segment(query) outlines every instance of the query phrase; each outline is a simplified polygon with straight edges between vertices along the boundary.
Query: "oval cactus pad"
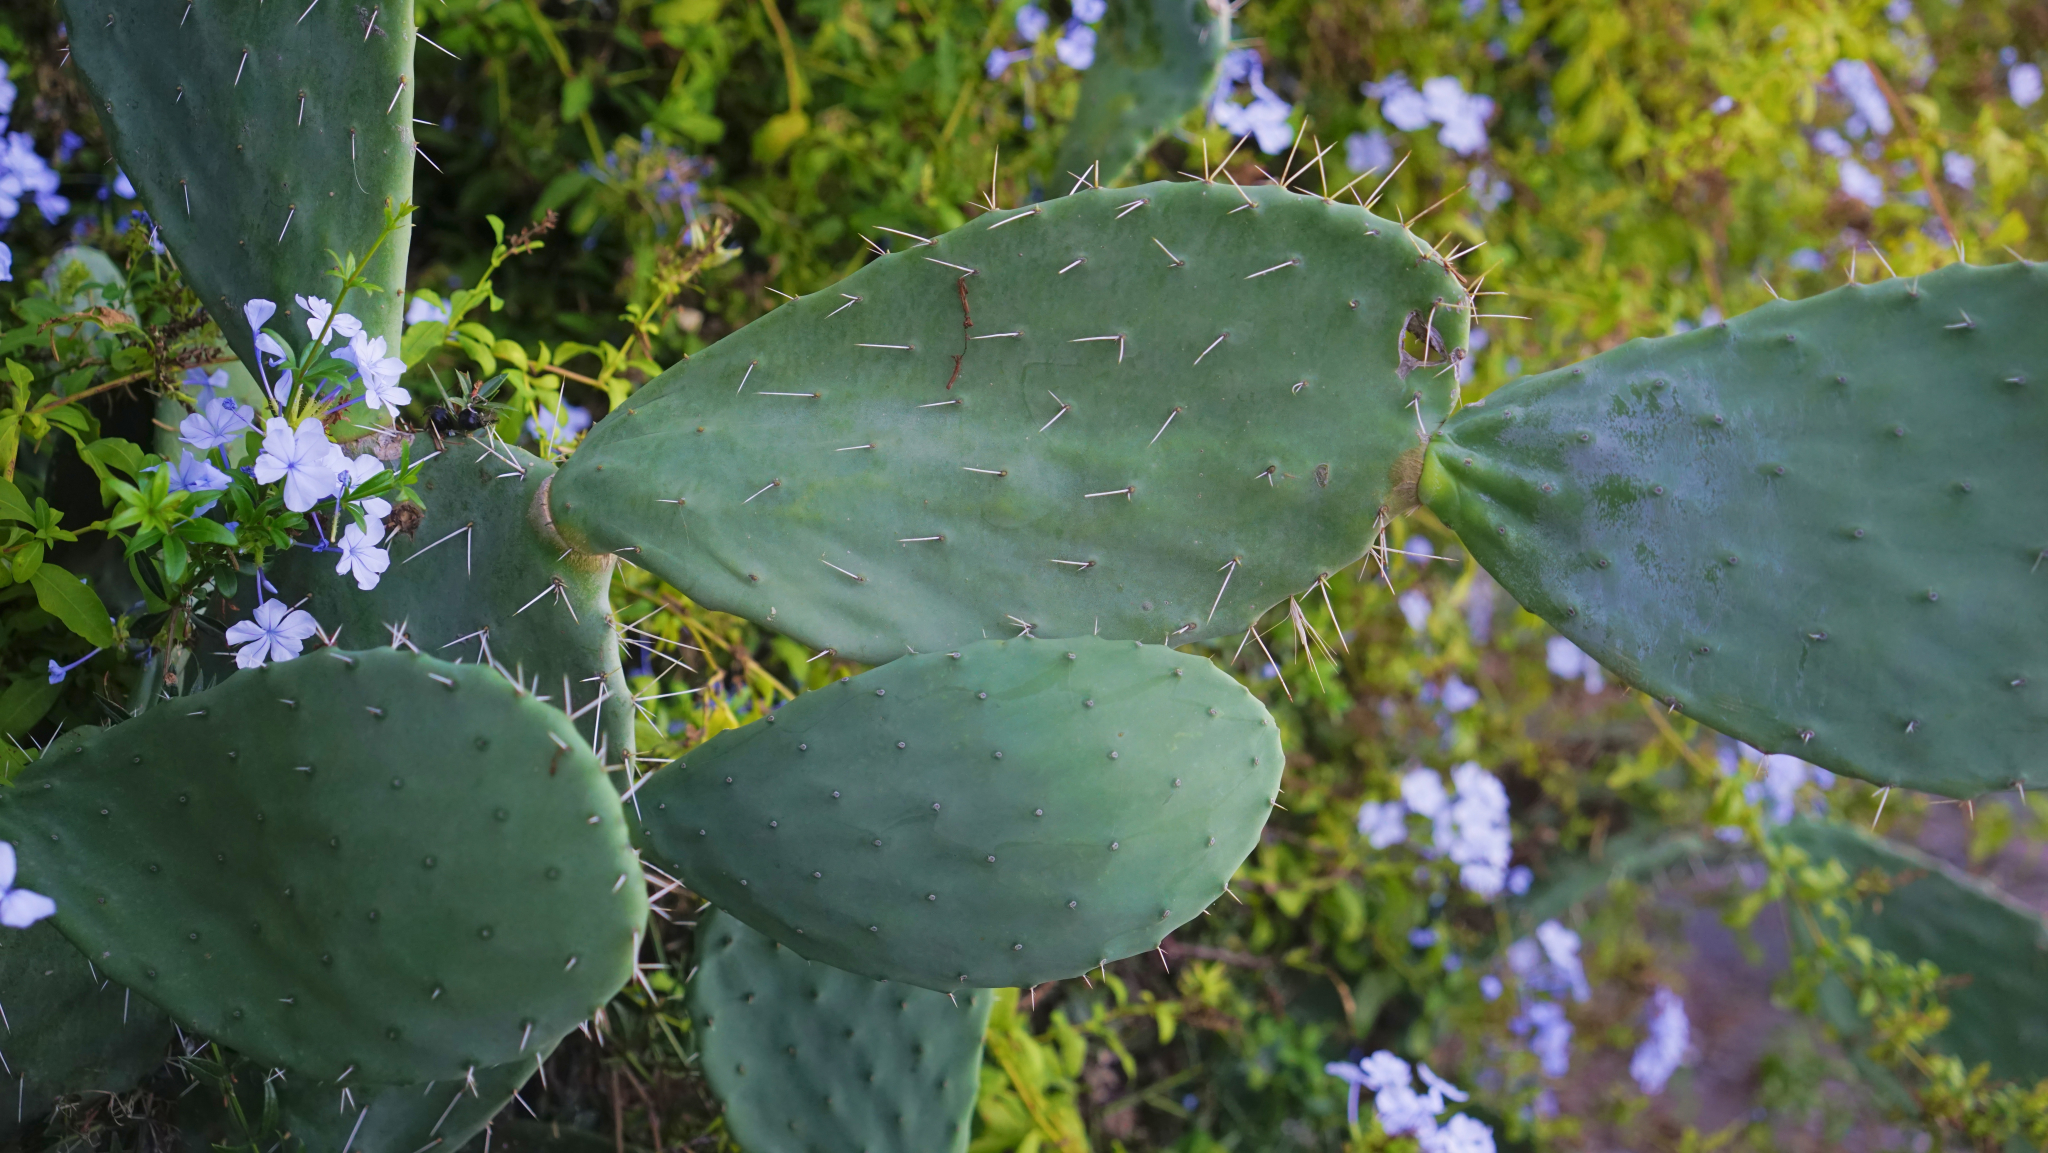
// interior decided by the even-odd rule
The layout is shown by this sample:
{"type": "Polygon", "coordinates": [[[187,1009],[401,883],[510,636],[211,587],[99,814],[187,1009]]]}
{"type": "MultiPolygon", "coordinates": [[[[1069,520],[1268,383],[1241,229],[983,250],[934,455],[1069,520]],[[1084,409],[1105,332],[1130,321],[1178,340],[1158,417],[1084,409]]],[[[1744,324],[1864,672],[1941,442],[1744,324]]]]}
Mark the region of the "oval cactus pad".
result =
{"type": "Polygon", "coordinates": [[[1205,658],[1138,642],[1076,638],[982,642],[953,653],[906,658],[796,699],[765,721],[722,735],[655,775],[636,797],[649,850],[695,890],[799,955],[867,976],[940,989],[1028,986],[1146,950],[1223,895],[1225,884],[1256,843],[1275,796],[1283,759],[1277,729],[1262,704],[1205,658]]]}
{"type": "Polygon", "coordinates": [[[409,1083],[466,1078],[468,1070],[533,1058],[624,984],[645,915],[645,892],[613,789],[565,715],[519,691],[494,670],[383,650],[350,654],[323,652],[235,675],[216,688],[169,702],[85,741],[61,740],[0,795],[0,836],[18,845],[21,884],[56,898],[55,924],[107,975],[148,995],[185,1027],[262,1062],[315,1076],[409,1083]]]}
{"type": "Polygon", "coordinates": [[[1390,489],[1389,469],[1447,410],[1456,379],[1448,359],[1465,338],[1464,291],[1430,251],[1393,221],[1277,188],[1192,182],[1089,191],[983,217],[930,241],[914,237],[836,286],[784,306],[660,377],[600,423],[553,481],[549,506],[564,537],[593,552],[637,548],[631,558],[703,602],[869,663],[1020,633],[1183,642],[1244,630],[1260,612],[1364,554],[1390,489]]]}

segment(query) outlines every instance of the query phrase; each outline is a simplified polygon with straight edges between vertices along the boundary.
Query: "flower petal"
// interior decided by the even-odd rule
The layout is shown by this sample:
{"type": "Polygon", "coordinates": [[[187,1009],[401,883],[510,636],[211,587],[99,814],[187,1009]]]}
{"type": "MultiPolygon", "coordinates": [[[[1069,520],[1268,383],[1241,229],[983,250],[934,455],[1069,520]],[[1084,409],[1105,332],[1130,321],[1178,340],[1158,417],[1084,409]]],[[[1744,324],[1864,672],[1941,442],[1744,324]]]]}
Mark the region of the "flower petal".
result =
{"type": "Polygon", "coordinates": [[[25,929],[56,912],[56,903],[49,897],[27,890],[15,889],[0,898],[0,924],[10,928],[25,929]]]}

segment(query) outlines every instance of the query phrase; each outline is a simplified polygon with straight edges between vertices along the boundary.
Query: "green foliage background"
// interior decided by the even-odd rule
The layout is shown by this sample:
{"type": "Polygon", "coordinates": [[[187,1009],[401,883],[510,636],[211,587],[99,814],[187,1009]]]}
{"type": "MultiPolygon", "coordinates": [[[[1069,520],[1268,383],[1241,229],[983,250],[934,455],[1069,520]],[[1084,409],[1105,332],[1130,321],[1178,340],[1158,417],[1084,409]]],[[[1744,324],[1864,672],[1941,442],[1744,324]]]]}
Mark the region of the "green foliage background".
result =
{"type": "MultiPolygon", "coordinates": [[[[1227,902],[1182,933],[1179,952],[1109,966],[1093,980],[1006,995],[992,1023],[974,1150],[1406,1149],[1346,1122],[1342,1087],[1322,1065],[1388,1046],[1476,1089],[1473,1111],[1512,1149],[1908,1148],[1919,1131],[1941,1146],[1994,1148],[2010,1133],[2048,1142],[2048,1087],[1997,1086],[1939,1057],[1940,976],[1848,948],[1809,952],[1778,985],[1783,1005],[1811,1009],[1832,980],[1877,1005],[1878,1041],[1845,1054],[1819,1025],[1788,1015],[1744,1082],[1739,1111],[1682,1075],[1663,1098],[1645,1099],[1622,1072],[1649,989],[1686,981],[1685,908],[1711,908],[1750,928],[1764,907],[1827,910],[1864,897],[1852,881],[1762,847],[1763,819],[1707,734],[1615,687],[1594,694],[1545,670],[1546,629],[1491,586],[1424,512],[1396,528],[1413,552],[1380,573],[1339,575],[1328,602],[1275,613],[1255,645],[1217,649],[1276,710],[1291,753],[1281,810],[1227,902]],[[1504,778],[1513,802],[1518,860],[1539,877],[1529,898],[1489,906],[1456,889],[1447,867],[1404,848],[1373,852],[1352,826],[1361,800],[1390,798],[1403,769],[1473,759],[1504,778]],[[1579,1010],[1574,1078],[1552,1083],[1508,1027],[1514,1004],[1479,991],[1505,943],[1554,915],[1581,931],[1596,998],[1579,1010]],[[1439,703],[1448,676],[1477,688],[1481,703],[1452,716],[1439,703]],[[1427,598],[1420,631],[1396,608],[1396,591],[1427,598]],[[1892,1070],[1881,1093],[1858,1063],[1892,1070]]],[[[1301,126],[1296,187],[1341,188],[1348,134],[1389,130],[1361,83],[1449,75],[1497,102],[1487,152],[1462,158],[1425,131],[1390,134],[1402,165],[1379,202],[1449,253],[1493,295],[1468,397],[1530,371],[1770,299],[1969,259],[2047,258],[2048,104],[2015,105],[1999,53],[2048,64],[2048,8],[2032,2],[1693,0],[1487,0],[1252,0],[1234,25],[1301,126]],[[1838,59],[1868,59],[1895,91],[1900,125],[1863,161],[1888,187],[1875,209],[1844,194],[1812,135],[1851,111],[1821,80],[1838,59]],[[1976,160],[1973,188],[1943,178],[1950,151],[1976,160]]],[[[417,5],[420,28],[449,54],[420,50],[423,167],[412,254],[414,287],[444,296],[478,287],[494,261],[488,213],[515,229],[560,215],[544,247],[505,260],[460,339],[423,348],[423,371],[511,372],[516,401],[500,428],[516,436],[527,412],[615,403],[659,367],[858,267],[886,228],[928,235],[971,219],[984,195],[1005,206],[1067,190],[1044,175],[1079,88],[1071,70],[984,77],[989,49],[1011,45],[1017,0],[438,0],[417,5]],[[684,275],[692,219],[729,222],[739,259],[684,275]]],[[[87,142],[64,173],[78,211],[58,230],[24,216],[5,236],[16,255],[0,349],[71,392],[128,377],[94,404],[90,421],[146,442],[152,393],[210,355],[204,319],[118,199],[95,199],[113,172],[51,8],[37,1],[0,12],[0,51],[22,93],[13,123],[46,153],[65,130],[87,142]],[[34,278],[74,228],[125,264],[134,332],[51,340],[80,278],[46,289],[34,278]]],[[[547,1120],[637,1147],[718,1148],[725,1138],[695,1064],[681,997],[695,900],[676,892],[662,902],[670,929],[650,936],[647,981],[620,994],[604,1044],[571,1038],[530,1104],[547,1120]]],[[[712,690],[645,706],[642,750],[664,758],[848,670],[626,570],[613,599],[666,653],[634,679],[641,691],[712,690]]],[[[60,687],[44,684],[43,662],[83,650],[48,608],[17,583],[0,591],[0,725],[23,742],[114,715],[141,677],[111,653],[60,687]]],[[[181,1085],[160,1078],[143,1098],[60,1113],[49,1141],[72,1148],[131,1148],[181,1085]]],[[[2042,805],[2005,798],[1976,805],[1967,857],[1985,869],[2039,837],[2042,805]]],[[[1144,179],[1208,169],[1235,143],[1197,112],[1142,163],[1144,179]]],[[[1883,827],[1908,839],[1954,815],[1894,795],[1883,827]]],[[[61,505],[62,449],[28,460],[30,489],[61,505]]],[[[1880,799],[1845,783],[1824,798],[1839,818],[1872,821],[1880,799]]],[[[1243,147],[1227,171],[1249,184],[1288,161],[1243,147]]],[[[120,566],[78,555],[65,563],[118,583],[120,566]]]]}

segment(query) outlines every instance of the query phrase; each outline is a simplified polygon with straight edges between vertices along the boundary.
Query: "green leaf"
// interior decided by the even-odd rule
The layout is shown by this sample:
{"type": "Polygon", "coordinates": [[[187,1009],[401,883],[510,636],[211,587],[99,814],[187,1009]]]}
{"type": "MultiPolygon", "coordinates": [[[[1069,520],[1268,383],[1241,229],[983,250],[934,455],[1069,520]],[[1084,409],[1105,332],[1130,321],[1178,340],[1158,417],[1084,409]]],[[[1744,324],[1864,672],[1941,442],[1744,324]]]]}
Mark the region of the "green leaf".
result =
{"type": "Polygon", "coordinates": [[[9,737],[19,736],[43,718],[62,691],[60,685],[48,683],[46,677],[30,676],[16,681],[0,693],[0,734],[9,737]]]}
{"type": "Polygon", "coordinates": [[[103,438],[83,447],[81,455],[93,459],[132,477],[137,476],[146,464],[144,451],[140,446],[120,438],[103,438]]]}
{"type": "Polygon", "coordinates": [[[206,543],[226,545],[232,547],[236,542],[234,532],[221,523],[203,517],[187,520],[178,526],[177,535],[192,543],[206,543]]]}
{"type": "Polygon", "coordinates": [[[447,336],[447,323],[439,321],[428,321],[415,324],[407,328],[401,341],[400,358],[408,368],[415,365],[431,351],[445,341],[447,336]]]}
{"type": "Polygon", "coordinates": [[[94,591],[79,578],[59,566],[45,563],[37,569],[31,579],[40,606],[76,634],[98,647],[107,647],[113,644],[112,624],[104,605],[94,591]]]}
{"type": "Polygon", "coordinates": [[[14,520],[33,523],[33,515],[27,500],[16,486],[10,480],[0,479],[0,519],[14,520]]]}
{"type": "Polygon", "coordinates": [[[45,551],[45,546],[40,540],[31,540],[24,543],[20,550],[13,555],[9,561],[15,581],[30,581],[40,568],[45,551]]]}

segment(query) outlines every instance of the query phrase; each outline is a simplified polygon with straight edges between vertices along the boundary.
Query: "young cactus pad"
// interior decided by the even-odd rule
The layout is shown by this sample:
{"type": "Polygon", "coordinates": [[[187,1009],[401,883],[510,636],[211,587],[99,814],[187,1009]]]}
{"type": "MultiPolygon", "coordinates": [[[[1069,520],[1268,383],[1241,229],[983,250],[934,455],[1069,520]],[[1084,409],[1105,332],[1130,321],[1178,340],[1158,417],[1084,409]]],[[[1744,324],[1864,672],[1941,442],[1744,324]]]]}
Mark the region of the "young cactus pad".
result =
{"type": "Polygon", "coordinates": [[[1003,635],[1116,637],[1180,643],[1244,631],[1261,611],[1363,555],[1392,486],[1388,471],[1446,411],[1456,380],[1445,357],[1467,332],[1459,283],[1397,224],[1313,196],[1194,182],[1095,190],[985,217],[877,261],[825,292],[788,304],[658,378],[600,423],[553,481],[549,503],[562,536],[590,552],[636,547],[633,559],[710,607],[748,616],[814,645],[872,664],[1003,635]],[[1408,371],[1400,341],[1434,317],[1433,366],[1408,371]]]}
{"type": "Polygon", "coordinates": [[[63,738],[0,794],[0,837],[18,845],[22,883],[57,900],[55,923],[107,976],[149,995],[185,1027],[265,1064],[328,1080],[351,1068],[360,1079],[404,1083],[465,1078],[469,1069],[525,1060],[600,1007],[628,976],[646,899],[613,788],[562,712],[519,691],[493,670],[385,650],[351,654],[324,652],[246,672],[81,741],[63,738]]]}
{"type": "Polygon", "coordinates": [[[1031,986],[1148,949],[1224,894],[1225,884],[1256,843],[1277,791],[1282,756],[1277,729],[1262,704],[1205,658],[1136,642],[1075,638],[979,642],[955,652],[907,658],[795,699],[763,722],[723,734],[654,776],[636,797],[648,850],[694,890],[799,954],[852,972],[937,989],[1031,986]]]}
{"type": "Polygon", "coordinates": [[[1062,141],[1050,182],[1061,187],[1094,169],[1094,183],[1108,184],[1122,177],[1159,137],[1205,101],[1216,88],[1220,62],[1230,40],[1230,8],[1203,0],[1109,0],[1104,20],[1098,25],[1095,60],[1084,76],[1075,114],[1062,141]]]}
{"type": "MultiPolygon", "coordinates": [[[[269,574],[283,599],[294,604],[310,594],[306,609],[344,645],[383,646],[393,626],[403,626],[412,644],[429,656],[468,662],[492,659],[577,717],[577,727],[609,763],[618,764],[633,747],[632,707],[619,656],[618,631],[608,603],[612,558],[570,554],[536,519],[535,494],[555,467],[510,445],[489,456],[469,441],[454,440],[423,468],[417,490],[426,506],[419,528],[390,541],[390,564],[374,590],[362,591],[352,577],[335,572],[335,554],[293,549],[282,556],[269,574]]],[[[410,446],[415,461],[435,451],[431,437],[419,435],[410,446]]],[[[254,581],[238,590],[248,609],[253,609],[254,581]]]]}
{"type": "Polygon", "coordinates": [[[107,982],[58,930],[45,920],[23,931],[0,931],[0,1002],[5,1002],[7,1026],[0,1043],[11,1078],[17,1080],[17,1111],[0,1110],[0,1140],[13,1140],[24,1126],[46,1113],[59,1096],[92,1091],[124,1092],[164,1060],[174,1034],[170,1020],[160,1008],[121,985],[107,982]]]}
{"type": "Polygon", "coordinates": [[[721,911],[714,910],[697,925],[696,971],[687,993],[705,1075],[724,1104],[727,1128],[748,1153],[806,1153],[821,1149],[917,1150],[921,1153],[959,1153],[966,1149],[979,1082],[983,1035],[994,998],[988,989],[960,989],[950,995],[862,977],[802,958],[721,911]]]}
{"type": "Polygon", "coordinates": [[[1518,381],[1452,417],[1428,450],[1418,494],[1515,597],[1632,685],[1734,737],[1859,777],[1954,796],[2048,782],[2040,749],[2048,734],[2048,476],[2041,467],[2048,409],[2048,268],[2017,263],[1985,268],[1956,265],[1925,276],[1842,288],[1805,301],[1769,304],[1730,322],[1683,335],[1630,343],[1577,366],[1518,381]]]}
{"type": "MultiPolygon", "coordinates": [[[[1951,1020],[1938,1036],[1938,1044],[1959,1056],[1967,1067],[1989,1062],[1993,1077],[2030,1084],[2048,1075],[2048,920],[1991,886],[1917,850],[1840,823],[1804,820],[1787,825],[1778,835],[1822,863],[1837,860],[1852,877],[1874,868],[1892,880],[1892,891],[1866,901],[1852,919],[1852,931],[1910,963],[1932,961],[1951,982],[1943,989],[1951,1020]]],[[[1850,1020],[1836,1020],[1837,1027],[1851,1026],[1850,1020]]]]}
{"type": "MultiPolygon", "coordinates": [[[[385,211],[410,199],[415,148],[411,129],[415,30],[411,5],[291,4],[65,0],[63,7],[73,55],[96,101],[119,163],[139,193],[183,273],[244,361],[254,365],[253,336],[239,312],[249,298],[270,299],[280,306],[273,327],[294,340],[305,339],[304,312],[292,303],[295,293],[331,296],[339,284],[327,274],[338,254],[364,255],[383,227],[385,211]]],[[[389,239],[368,267],[369,279],[385,291],[350,296],[342,306],[397,349],[407,246],[403,230],[389,239]]]]}

